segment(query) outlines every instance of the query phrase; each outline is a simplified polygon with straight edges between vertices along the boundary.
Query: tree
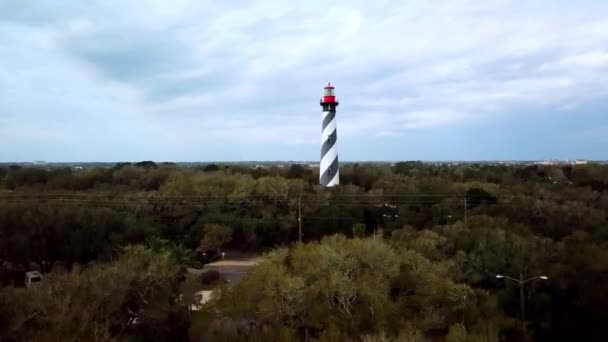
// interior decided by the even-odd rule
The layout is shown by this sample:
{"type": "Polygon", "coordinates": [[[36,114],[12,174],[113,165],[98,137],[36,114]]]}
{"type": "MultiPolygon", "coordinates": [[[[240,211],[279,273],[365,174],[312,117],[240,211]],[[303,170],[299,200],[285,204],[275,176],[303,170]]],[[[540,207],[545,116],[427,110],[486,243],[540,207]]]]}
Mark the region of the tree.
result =
{"type": "Polygon", "coordinates": [[[292,164],[289,169],[286,176],[288,178],[297,178],[301,179],[308,175],[310,172],[310,170],[303,166],[298,164],[292,164]]]}
{"type": "MultiPolygon", "coordinates": [[[[542,340],[570,339],[607,340],[606,330],[596,323],[607,319],[603,294],[608,288],[606,270],[608,231],[608,165],[538,166],[404,162],[391,165],[383,163],[341,164],[341,187],[320,188],[314,171],[300,165],[289,167],[239,165],[196,167],[147,163],[92,164],[77,172],[65,166],[25,167],[14,165],[0,168],[0,246],[0,259],[6,280],[24,278],[20,273],[35,267],[46,272],[45,279],[54,279],[56,266],[81,264],[87,269],[115,259],[121,246],[142,243],[154,236],[167,241],[149,245],[154,254],[169,253],[179,274],[189,263],[193,250],[201,243],[230,246],[253,252],[279,248],[276,263],[271,263],[267,274],[257,270],[257,276],[246,282],[258,291],[246,291],[234,305],[248,304],[230,317],[246,317],[233,330],[251,324],[252,338],[338,340],[368,338],[398,340],[407,325],[427,339],[457,338],[493,340],[497,333],[504,340],[523,340],[517,319],[519,294],[516,287],[496,279],[495,274],[546,274],[550,279],[526,288],[527,336],[542,340]],[[298,238],[298,220],[300,207],[303,237],[310,245],[283,249],[298,238]],[[367,232],[383,230],[387,238],[365,239],[359,222],[365,223],[367,232]],[[398,268],[388,267],[370,256],[381,254],[398,268]],[[359,237],[351,240],[329,236],[336,234],[359,237]],[[389,273],[375,273],[369,268],[390,269],[389,273]],[[264,287],[264,277],[268,278],[271,288],[264,287]],[[263,321],[254,314],[263,311],[263,321]]],[[[9,310],[9,317],[25,317],[28,330],[47,324],[9,310]]]]}
{"type": "Polygon", "coordinates": [[[16,289],[4,288],[0,293],[1,321],[0,334],[1,340],[76,341],[87,340],[108,341],[116,339],[141,338],[183,339],[187,326],[187,307],[178,301],[179,295],[180,274],[170,254],[164,253],[157,254],[140,246],[126,248],[116,261],[110,264],[91,266],[79,273],[46,276],[44,281],[29,289],[16,289]]]}
{"type": "Polygon", "coordinates": [[[215,164],[208,164],[202,169],[206,172],[214,172],[220,170],[220,168],[215,164]]]}
{"type": "Polygon", "coordinates": [[[0,188],[4,185],[6,176],[8,174],[8,170],[6,168],[2,167],[0,167],[0,188]]]}
{"type": "Polygon", "coordinates": [[[143,162],[138,162],[134,164],[134,166],[142,168],[150,169],[154,169],[158,168],[158,165],[152,161],[141,161],[143,162]]]}
{"type": "Polygon", "coordinates": [[[366,228],[365,224],[359,223],[358,223],[354,225],[352,229],[353,236],[359,238],[364,238],[366,235],[366,228]]]}
{"type": "Polygon", "coordinates": [[[286,199],[289,194],[289,181],[281,177],[273,176],[275,177],[263,177],[258,179],[256,187],[256,193],[276,203],[282,199],[286,199]]]}
{"type": "Polygon", "coordinates": [[[124,218],[113,210],[106,208],[85,208],[73,205],[55,206],[37,205],[28,203],[24,204],[18,202],[0,206],[0,233],[8,242],[5,251],[6,259],[14,265],[22,265],[25,270],[29,270],[31,262],[36,263],[43,272],[49,272],[57,261],[62,261],[70,269],[72,262],[86,263],[101,257],[109,256],[113,248],[111,239],[117,239],[126,228],[124,218]]]}
{"type": "Polygon", "coordinates": [[[394,172],[398,174],[409,175],[413,175],[419,172],[424,168],[424,164],[422,162],[418,161],[409,161],[407,162],[399,162],[395,164],[394,168],[394,172]]]}
{"type": "Polygon", "coordinates": [[[470,210],[480,205],[485,204],[496,204],[497,199],[485,190],[481,188],[472,188],[466,191],[467,206],[470,210]]]}
{"type": "Polygon", "coordinates": [[[232,228],[223,225],[217,224],[205,224],[203,230],[203,238],[201,241],[201,246],[218,248],[231,241],[233,232],[232,228]]]}
{"type": "Polygon", "coordinates": [[[273,252],[241,281],[223,293],[216,308],[234,322],[247,322],[250,328],[246,334],[254,334],[279,327],[287,328],[301,337],[317,337],[321,340],[346,339],[366,334],[378,334],[383,331],[392,336],[404,333],[404,327],[416,327],[421,330],[411,330],[406,334],[414,336],[445,330],[458,321],[473,325],[479,316],[492,317],[494,308],[482,308],[487,294],[476,291],[464,284],[458,284],[450,280],[445,265],[435,264],[414,251],[393,249],[380,238],[350,239],[338,235],[324,238],[320,243],[299,244],[290,249],[279,249],[273,252]]]}

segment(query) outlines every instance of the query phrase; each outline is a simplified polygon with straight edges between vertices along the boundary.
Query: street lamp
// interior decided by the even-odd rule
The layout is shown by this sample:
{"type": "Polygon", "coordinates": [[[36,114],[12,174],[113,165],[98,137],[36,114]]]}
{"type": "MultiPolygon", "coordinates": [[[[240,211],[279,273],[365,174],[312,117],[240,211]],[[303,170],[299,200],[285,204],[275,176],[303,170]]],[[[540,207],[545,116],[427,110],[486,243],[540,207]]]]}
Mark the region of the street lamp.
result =
{"type": "Polygon", "coordinates": [[[516,282],[517,283],[521,285],[532,280],[539,279],[544,280],[548,280],[548,277],[544,275],[532,277],[533,278],[523,279],[522,278],[521,273],[520,275],[520,279],[518,279],[504,275],[500,274],[498,274],[497,273],[496,278],[501,279],[505,278],[516,282]]]}
{"type": "Polygon", "coordinates": [[[527,279],[523,279],[523,275],[521,272],[519,279],[514,278],[506,275],[498,274],[496,276],[497,279],[506,279],[511,280],[517,283],[520,287],[520,311],[521,317],[522,331],[525,330],[525,305],[524,290],[524,286],[527,282],[538,279],[544,280],[548,280],[548,277],[546,275],[542,275],[533,277],[527,279]]]}

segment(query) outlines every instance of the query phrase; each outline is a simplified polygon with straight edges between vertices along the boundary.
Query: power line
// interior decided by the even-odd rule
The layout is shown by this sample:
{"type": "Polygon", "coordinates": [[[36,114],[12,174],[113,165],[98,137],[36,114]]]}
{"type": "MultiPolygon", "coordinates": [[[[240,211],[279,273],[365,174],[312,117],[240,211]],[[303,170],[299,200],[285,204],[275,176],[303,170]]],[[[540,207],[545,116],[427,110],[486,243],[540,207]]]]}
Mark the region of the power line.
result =
{"type": "MultiPolygon", "coordinates": [[[[261,205],[259,206],[278,205],[291,205],[298,203],[307,205],[328,206],[347,206],[382,207],[388,205],[394,205],[398,206],[436,204],[445,205],[462,203],[462,200],[457,199],[440,201],[417,200],[401,201],[361,202],[363,201],[306,201],[288,200],[266,201],[243,201],[239,203],[226,201],[216,201],[212,202],[208,201],[155,201],[127,200],[81,199],[65,198],[20,198],[16,199],[11,199],[8,203],[29,202],[52,203],[67,203],[114,204],[134,205],[167,206],[175,205],[220,206],[229,206],[240,207],[261,205]]],[[[491,203],[491,205],[498,205],[502,203],[491,203]]]]}
{"type": "MultiPolygon", "coordinates": [[[[93,196],[83,195],[52,195],[30,194],[21,194],[23,195],[0,196],[0,199],[11,200],[26,199],[49,200],[88,200],[92,201],[109,200],[127,200],[131,201],[136,200],[157,203],[170,203],[185,202],[208,203],[243,202],[290,202],[302,200],[307,203],[321,202],[344,203],[352,203],[356,201],[359,203],[368,203],[374,201],[381,201],[389,203],[394,203],[425,202],[434,203],[442,201],[458,201],[464,198],[473,198],[484,199],[488,196],[446,196],[442,198],[438,196],[431,197],[419,196],[406,196],[386,198],[378,196],[364,198],[360,197],[326,197],[328,198],[297,196],[274,196],[230,197],[226,197],[186,196],[182,197],[176,196],[167,197],[163,196],[104,196],[97,195],[93,196]]],[[[509,197],[500,197],[501,201],[509,197]]]]}
{"type": "MultiPolygon", "coordinates": [[[[282,195],[284,194],[276,195],[267,194],[265,195],[179,195],[160,195],[156,194],[152,195],[131,196],[141,198],[161,198],[178,199],[183,198],[218,199],[238,199],[259,198],[286,197],[294,199],[299,197],[306,198],[323,198],[325,197],[329,199],[340,198],[416,198],[431,197],[429,198],[442,197],[447,198],[452,197],[463,198],[461,197],[476,198],[485,198],[489,196],[485,195],[449,194],[396,194],[392,195],[386,194],[333,194],[329,193],[321,194],[300,194],[297,195],[293,194],[282,195]]],[[[23,197],[102,197],[112,197],[112,194],[97,194],[75,193],[31,193],[24,192],[20,193],[12,193],[4,194],[0,193],[0,198],[23,197]]]]}
{"type": "MultiPolygon", "coordinates": [[[[298,203],[287,203],[283,202],[273,203],[248,203],[245,205],[235,203],[219,202],[210,203],[208,202],[150,202],[106,200],[106,201],[97,200],[43,199],[20,199],[10,201],[13,203],[30,203],[34,202],[38,204],[61,206],[96,207],[124,207],[128,208],[141,207],[161,207],[165,206],[170,207],[195,208],[205,209],[206,208],[243,210],[252,209],[256,207],[273,206],[281,205],[291,207],[298,203]]],[[[371,208],[369,207],[384,208],[386,203],[365,203],[347,202],[337,203],[307,202],[303,201],[299,204],[315,208],[328,207],[344,206],[356,208],[371,208]]],[[[407,207],[428,206],[428,204],[438,204],[456,209],[462,206],[463,201],[437,202],[418,202],[389,203],[394,207],[390,209],[396,210],[399,208],[407,207]]],[[[521,207],[510,203],[502,202],[504,203],[488,203],[486,208],[517,208],[521,207]]],[[[465,215],[468,208],[465,203],[465,215]]]]}

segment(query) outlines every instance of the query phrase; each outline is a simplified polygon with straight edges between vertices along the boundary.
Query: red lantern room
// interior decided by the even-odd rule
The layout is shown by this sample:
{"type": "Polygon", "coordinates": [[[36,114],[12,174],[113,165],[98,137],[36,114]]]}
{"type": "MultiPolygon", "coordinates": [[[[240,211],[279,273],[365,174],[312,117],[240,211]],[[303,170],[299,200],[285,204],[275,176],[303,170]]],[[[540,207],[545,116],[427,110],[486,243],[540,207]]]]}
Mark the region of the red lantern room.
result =
{"type": "Polygon", "coordinates": [[[337,104],[336,97],[335,98],[334,87],[330,84],[332,83],[328,83],[328,85],[323,89],[325,89],[323,98],[321,102],[324,104],[337,104]]]}

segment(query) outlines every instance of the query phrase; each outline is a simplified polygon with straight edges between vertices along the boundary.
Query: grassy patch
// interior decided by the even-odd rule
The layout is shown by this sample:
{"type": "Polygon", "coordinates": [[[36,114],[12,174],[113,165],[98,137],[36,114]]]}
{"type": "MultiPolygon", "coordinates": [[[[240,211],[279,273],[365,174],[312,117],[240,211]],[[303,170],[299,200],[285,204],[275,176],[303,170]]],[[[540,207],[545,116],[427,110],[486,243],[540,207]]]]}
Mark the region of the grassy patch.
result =
{"type": "Polygon", "coordinates": [[[192,313],[191,323],[189,331],[189,336],[191,341],[198,341],[203,334],[207,329],[213,320],[213,314],[205,309],[200,311],[196,311],[192,313]]]}

